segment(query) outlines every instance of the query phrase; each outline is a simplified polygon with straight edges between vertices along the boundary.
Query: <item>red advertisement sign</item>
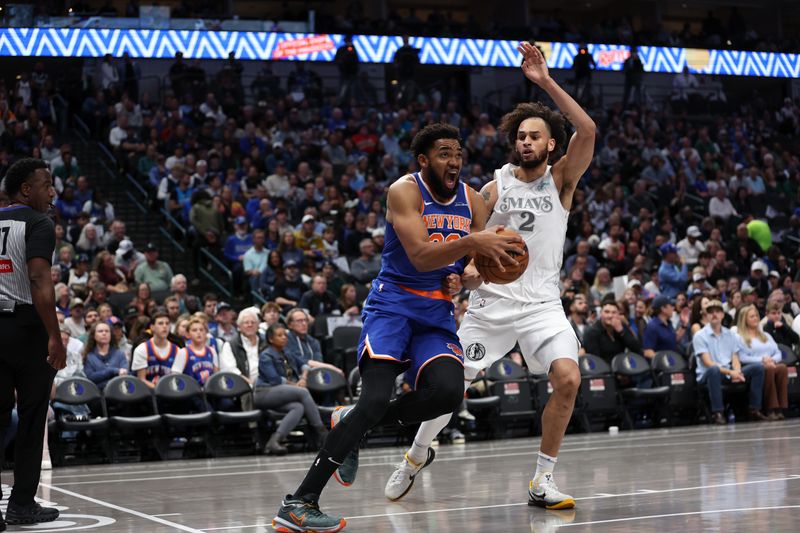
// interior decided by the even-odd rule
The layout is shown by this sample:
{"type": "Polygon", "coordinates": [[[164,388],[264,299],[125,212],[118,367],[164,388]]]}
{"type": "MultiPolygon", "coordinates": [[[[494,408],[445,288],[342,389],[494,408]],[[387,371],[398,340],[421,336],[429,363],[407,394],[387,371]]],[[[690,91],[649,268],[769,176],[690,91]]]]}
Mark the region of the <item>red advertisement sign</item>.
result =
{"type": "Polygon", "coordinates": [[[281,59],[318,52],[332,50],[336,47],[328,35],[313,36],[282,41],[278,43],[273,53],[273,59],[281,59]]]}

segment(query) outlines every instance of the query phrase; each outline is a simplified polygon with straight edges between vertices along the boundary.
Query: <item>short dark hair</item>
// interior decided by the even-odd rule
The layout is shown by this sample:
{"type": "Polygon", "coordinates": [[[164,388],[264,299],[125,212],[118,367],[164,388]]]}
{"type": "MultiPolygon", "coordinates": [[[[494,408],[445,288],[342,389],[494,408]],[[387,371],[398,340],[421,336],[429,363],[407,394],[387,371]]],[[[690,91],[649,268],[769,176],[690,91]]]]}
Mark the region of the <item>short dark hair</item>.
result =
{"type": "Polygon", "coordinates": [[[151,317],[152,323],[156,323],[154,322],[159,318],[165,318],[169,319],[169,315],[165,307],[161,306],[157,308],[156,308],[151,317]]]}
{"type": "Polygon", "coordinates": [[[21,185],[32,177],[37,170],[42,169],[48,169],[47,163],[41,159],[33,158],[23,158],[14,163],[8,170],[3,181],[3,188],[11,199],[21,190],[21,185]]]}
{"type": "Polygon", "coordinates": [[[531,102],[529,103],[520,103],[511,111],[503,116],[500,122],[499,129],[506,133],[509,146],[513,148],[518,134],[519,127],[524,120],[531,118],[540,118],[546,123],[552,138],[555,139],[555,148],[551,154],[551,158],[562,150],[566,140],[565,120],[563,115],[538,102],[531,102]]]}
{"type": "Polygon", "coordinates": [[[422,154],[426,154],[433,146],[435,142],[440,139],[454,139],[461,143],[461,138],[459,130],[450,124],[442,123],[434,123],[426,126],[415,135],[411,144],[411,150],[415,158],[422,154]]]}
{"type": "Polygon", "coordinates": [[[273,339],[275,335],[279,329],[286,329],[286,326],[280,322],[276,322],[268,327],[266,331],[266,337],[268,342],[273,339]]]}

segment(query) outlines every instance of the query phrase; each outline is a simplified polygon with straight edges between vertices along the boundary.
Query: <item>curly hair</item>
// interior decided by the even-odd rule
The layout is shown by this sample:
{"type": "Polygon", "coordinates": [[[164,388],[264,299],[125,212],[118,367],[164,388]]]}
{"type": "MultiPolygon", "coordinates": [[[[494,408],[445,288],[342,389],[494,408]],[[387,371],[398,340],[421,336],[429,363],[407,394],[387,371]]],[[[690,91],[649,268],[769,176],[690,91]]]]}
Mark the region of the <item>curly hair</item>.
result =
{"type": "Polygon", "coordinates": [[[462,142],[459,130],[453,126],[445,123],[434,123],[426,126],[415,135],[411,144],[411,150],[415,158],[422,154],[426,154],[433,146],[436,140],[443,139],[455,139],[460,143],[462,142]]]}
{"type": "Polygon", "coordinates": [[[549,158],[552,161],[558,158],[563,149],[566,140],[565,119],[561,113],[553,110],[539,102],[532,102],[530,103],[520,103],[511,111],[502,117],[499,125],[499,129],[506,133],[509,145],[513,150],[517,137],[519,128],[522,122],[530,118],[540,118],[546,123],[551,136],[555,141],[555,147],[549,158]]]}

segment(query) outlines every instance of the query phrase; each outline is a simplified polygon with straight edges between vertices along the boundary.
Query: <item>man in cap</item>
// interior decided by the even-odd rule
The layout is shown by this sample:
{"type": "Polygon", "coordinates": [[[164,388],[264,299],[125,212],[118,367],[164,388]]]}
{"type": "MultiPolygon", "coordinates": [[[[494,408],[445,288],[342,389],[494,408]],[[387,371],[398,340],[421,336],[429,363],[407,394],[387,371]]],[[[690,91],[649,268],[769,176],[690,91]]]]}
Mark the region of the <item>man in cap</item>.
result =
{"type": "Polygon", "coordinates": [[[693,225],[688,227],[686,237],[677,244],[678,253],[680,256],[683,263],[690,267],[692,267],[698,263],[699,254],[705,250],[705,246],[703,242],[699,240],[702,235],[698,227],[693,225]]]}
{"type": "Polygon", "coordinates": [[[79,338],[86,333],[86,327],[84,319],[84,303],[82,299],[76,297],[71,300],[69,308],[70,316],[64,319],[64,323],[70,331],[70,335],[75,338],[79,338]]]}
{"type": "Polygon", "coordinates": [[[159,260],[159,251],[157,246],[150,241],[145,247],[144,251],[145,261],[137,266],[134,273],[134,279],[137,284],[148,283],[152,292],[165,291],[169,290],[171,281],[174,274],[170,266],[165,262],[159,260]]]}
{"type": "Polygon", "coordinates": [[[669,298],[673,298],[686,289],[688,278],[688,266],[682,263],[676,246],[670,242],[666,242],[659,247],[659,251],[662,256],[662,263],[659,269],[658,274],[660,282],[660,290],[661,294],[669,298]]]}
{"type": "Polygon", "coordinates": [[[768,267],[763,261],[757,260],[752,263],[750,277],[743,282],[742,288],[752,287],[756,292],[759,299],[766,299],[770,289],[768,279],[768,267]]]}
{"type": "Polygon", "coordinates": [[[324,247],[321,235],[315,231],[316,227],[316,218],[311,214],[307,214],[302,217],[300,229],[294,232],[295,240],[295,245],[300,249],[304,251],[304,255],[312,260],[321,258],[323,253],[324,247]]]}
{"type": "Polygon", "coordinates": [[[723,378],[733,383],[749,383],[749,414],[751,419],[758,420],[767,419],[761,412],[764,378],[764,365],[747,365],[743,369],[737,353],[739,340],[736,335],[721,324],[725,313],[720,300],[711,300],[706,308],[709,323],[696,333],[693,339],[693,352],[697,359],[696,375],[698,384],[703,385],[707,388],[711,406],[713,424],[722,425],[726,424],[722,391],[723,378]]]}
{"type": "Polygon", "coordinates": [[[270,296],[270,299],[280,306],[283,313],[285,313],[292,308],[297,306],[304,293],[309,289],[302,280],[300,276],[300,269],[298,263],[293,260],[289,260],[284,263],[284,278],[276,283],[270,296]]]}
{"type": "Polygon", "coordinates": [[[679,340],[684,338],[689,328],[688,320],[681,320],[677,330],[673,329],[672,318],[675,308],[672,300],[665,296],[659,295],[653,301],[652,306],[653,318],[648,322],[643,335],[643,356],[652,359],[658,351],[667,350],[683,353],[679,340]]]}

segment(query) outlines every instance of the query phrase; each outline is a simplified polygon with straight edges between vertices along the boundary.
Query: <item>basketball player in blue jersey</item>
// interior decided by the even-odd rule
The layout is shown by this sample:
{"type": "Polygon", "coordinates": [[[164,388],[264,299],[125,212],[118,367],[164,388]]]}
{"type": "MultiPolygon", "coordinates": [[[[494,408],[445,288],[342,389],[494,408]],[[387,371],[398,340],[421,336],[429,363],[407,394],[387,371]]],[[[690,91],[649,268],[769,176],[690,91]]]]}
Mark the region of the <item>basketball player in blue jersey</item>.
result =
{"type": "Polygon", "coordinates": [[[283,532],[333,532],[341,530],[346,524],[344,518],[328,516],[319,510],[319,496],[332,474],[338,469],[338,477],[345,485],[353,482],[357,466],[356,447],[368,430],[382,421],[412,424],[452,412],[463,400],[463,353],[457,337],[451,298],[443,289],[449,276],[461,276],[468,257],[478,251],[494,260],[500,268],[515,261],[507,252],[513,252],[521,239],[496,234],[500,226],[484,229],[487,213],[484,202],[477,193],[459,181],[462,163],[462,152],[458,129],[445,124],[433,124],[421,129],[412,142],[412,150],[421,169],[419,173],[402,177],[389,188],[387,200],[387,229],[380,273],[374,281],[363,312],[363,328],[359,348],[359,364],[362,388],[358,403],[352,408],[338,410],[332,417],[332,429],[301,485],[293,494],[287,495],[272,523],[275,530],[283,532]],[[390,402],[396,377],[404,371],[414,390],[390,402]]]}
{"type": "MultiPolygon", "coordinates": [[[[520,233],[526,243],[530,256],[528,266],[520,278],[504,285],[482,283],[474,265],[468,265],[462,278],[465,287],[472,289],[469,308],[457,333],[465,351],[465,387],[469,386],[478,373],[505,355],[518,342],[531,373],[548,373],[553,392],[542,414],[542,435],[536,470],[529,484],[529,505],[553,509],[569,509],[576,505],[572,497],[559,491],[552,476],[556,459],[572,410],[581,379],[577,362],[579,343],[567,319],[560,300],[559,281],[568,217],[577,183],[592,161],[595,141],[595,124],[582,108],[549,77],[546,63],[540,51],[529,43],[521,43],[519,50],[523,57],[522,69],[526,77],[547,92],[561,111],[562,115],[538,103],[521,104],[503,117],[500,127],[508,136],[515,162],[496,170],[494,179],[481,192],[490,213],[488,224],[501,224],[520,233]],[[567,147],[565,155],[551,166],[548,162],[554,151],[560,151],[565,140],[564,117],[572,123],[576,130],[567,147]]],[[[411,488],[415,477],[435,457],[429,444],[451,419],[448,414],[422,424],[411,448],[386,485],[385,494],[392,501],[402,498],[411,488]]]]}

